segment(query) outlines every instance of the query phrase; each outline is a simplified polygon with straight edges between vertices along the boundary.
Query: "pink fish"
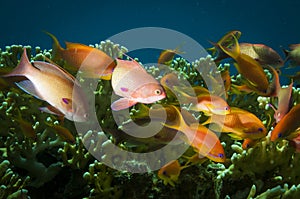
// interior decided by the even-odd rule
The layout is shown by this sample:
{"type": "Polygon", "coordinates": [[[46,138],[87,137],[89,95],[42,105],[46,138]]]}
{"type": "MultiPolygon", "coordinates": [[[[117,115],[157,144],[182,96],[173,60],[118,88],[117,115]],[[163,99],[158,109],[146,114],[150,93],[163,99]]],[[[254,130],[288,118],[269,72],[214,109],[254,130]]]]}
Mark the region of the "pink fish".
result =
{"type": "Polygon", "coordinates": [[[112,79],[112,87],[116,95],[123,97],[118,100],[112,103],[111,106],[112,110],[116,110],[114,111],[125,109],[134,105],[137,103],[141,103],[148,104],[153,103],[166,97],[165,93],[162,87],[155,78],[150,75],[146,71],[139,63],[134,60],[130,61],[117,59],[117,65],[113,72],[112,79]]]}
{"type": "Polygon", "coordinates": [[[52,106],[40,108],[42,111],[66,117],[67,119],[80,122],[87,121],[88,117],[88,104],[84,94],[79,84],[74,77],[59,67],[55,65],[46,62],[36,61],[31,64],[28,58],[26,52],[25,48],[20,61],[17,67],[13,71],[7,74],[2,77],[12,77],[17,76],[26,77],[27,79],[16,83],[17,86],[26,92],[34,96],[39,99],[43,100],[49,103],[52,106]]]}
{"type": "Polygon", "coordinates": [[[272,86],[274,91],[274,95],[273,96],[278,98],[277,109],[271,104],[269,104],[274,111],[275,111],[274,116],[274,118],[277,124],[283,117],[284,117],[289,110],[290,109],[291,93],[292,95],[293,82],[291,82],[291,83],[288,87],[282,88],[280,84],[279,76],[277,72],[274,68],[270,67],[267,67],[272,71],[273,75],[273,79],[272,86]]]}

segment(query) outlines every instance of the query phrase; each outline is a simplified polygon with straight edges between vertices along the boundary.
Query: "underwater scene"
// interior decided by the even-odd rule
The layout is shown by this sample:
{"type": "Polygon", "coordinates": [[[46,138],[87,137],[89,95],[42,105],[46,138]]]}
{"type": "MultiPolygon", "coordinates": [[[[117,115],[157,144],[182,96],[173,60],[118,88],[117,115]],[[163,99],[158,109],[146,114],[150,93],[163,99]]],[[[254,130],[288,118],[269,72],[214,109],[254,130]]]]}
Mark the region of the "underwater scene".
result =
{"type": "Polygon", "coordinates": [[[2,21],[0,44],[0,199],[51,198],[77,199],[82,198],[160,198],[263,199],[300,199],[300,31],[297,13],[300,3],[292,0],[282,2],[262,1],[257,5],[252,2],[245,2],[224,0],[204,1],[143,2],[118,0],[114,2],[76,1],[60,2],[6,2],[0,7],[0,11],[7,19],[2,21]]]}

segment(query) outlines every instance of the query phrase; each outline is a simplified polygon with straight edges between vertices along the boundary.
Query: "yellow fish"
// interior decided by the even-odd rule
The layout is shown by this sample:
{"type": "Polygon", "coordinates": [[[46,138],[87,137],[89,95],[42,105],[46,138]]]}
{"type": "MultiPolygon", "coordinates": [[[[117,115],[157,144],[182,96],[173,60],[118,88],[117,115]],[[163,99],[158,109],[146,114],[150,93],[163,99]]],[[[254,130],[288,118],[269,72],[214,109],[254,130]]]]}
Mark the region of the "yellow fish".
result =
{"type": "Polygon", "coordinates": [[[32,65],[28,59],[26,52],[25,48],[20,61],[17,67],[13,71],[7,74],[2,77],[12,77],[17,76],[26,77],[27,79],[20,82],[14,83],[21,89],[37,98],[47,102],[52,106],[46,107],[42,107],[41,110],[52,114],[61,115],[70,120],[80,122],[87,121],[89,116],[88,111],[88,105],[87,100],[83,91],[76,79],[68,73],[62,69],[55,65],[45,62],[38,61],[34,61],[32,65]]]}
{"type": "Polygon", "coordinates": [[[148,104],[153,103],[166,97],[164,90],[157,80],[146,71],[138,62],[134,60],[130,61],[117,59],[117,65],[113,73],[111,82],[113,90],[116,94],[122,97],[122,98],[112,103],[111,106],[112,110],[116,111],[120,110],[125,109],[134,105],[137,103],[141,103],[148,104]]]}
{"type": "Polygon", "coordinates": [[[167,49],[162,51],[159,57],[157,62],[159,63],[157,64],[163,64],[170,65],[174,58],[176,54],[179,54],[184,53],[179,50],[179,47],[175,48],[177,49],[167,49]]]}
{"type": "Polygon", "coordinates": [[[63,49],[60,45],[56,37],[50,33],[46,32],[53,40],[53,48],[52,52],[53,60],[56,61],[62,59],[64,60],[69,69],[71,68],[76,71],[79,70],[83,73],[84,77],[95,78],[99,78],[107,80],[111,79],[112,72],[116,65],[115,60],[99,49],[84,45],[83,44],[66,42],[66,49],[63,49]]]}
{"type": "Polygon", "coordinates": [[[219,46],[222,50],[236,61],[235,66],[236,67],[238,72],[246,79],[247,86],[251,88],[259,94],[265,96],[266,96],[270,95],[269,86],[269,82],[267,77],[262,67],[259,63],[249,56],[241,53],[239,44],[236,37],[233,35],[234,40],[234,44],[232,48],[228,48],[219,44],[218,43],[219,46]]]}
{"type": "Polygon", "coordinates": [[[258,139],[263,137],[266,136],[266,129],[265,127],[259,118],[258,118],[253,114],[245,110],[239,108],[233,107],[231,107],[231,112],[228,114],[224,116],[214,115],[202,124],[205,125],[211,122],[210,128],[216,131],[220,132],[229,133],[230,136],[235,139],[244,139],[248,138],[253,139],[258,139]]]}
{"type": "Polygon", "coordinates": [[[225,53],[223,52],[219,46],[220,45],[224,46],[228,48],[232,46],[234,44],[234,40],[233,36],[237,39],[239,39],[241,35],[241,32],[237,30],[233,30],[226,33],[219,41],[215,43],[210,41],[210,42],[213,46],[213,47],[206,49],[211,52],[213,57],[214,57],[214,61],[217,62],[221,61],[221,60],[230,57],[225,53]]]}
{"type": "Polygon", "coordinates": [[[160,169],[159,169],[158,173],[158,177],[163,180],[164,185],[170,184],[170,185],[174,187],[176,182],[178,181],[178,178],[182,169],[186,168],[188,166],[181,166],[178,161],[179,160],[174,160],[165,165],[160,169]]]}
{"type": "Polygon", "coordinates": [[[189,104],[187,103],[192,103],[191,107],[190,105],[190,110],[197,111],[201,111],[205,113],[207,115],[216,114],[220,114],[222,115],[230,113],[230,107],[224,99],[216,95],[211,95],[207,89],[201,86],[192,87],[188,87],[181,83],[177,76],[175,74],[171,73],[166,75],[160,81],[164,88],[167,88],[173,92],[177,97],[180,103],[189,104]]]}
{"type": "MultiPolygon", "coordinates": [[[[220,141],[215,133],[211,131],[204,126],[200,124],[196,123],[191,124],[187,124],[178,108],[174,106],[169,106],[167,107],[174,110],[176,114],[175,120],[171,121],[167,120],[164,124],[166,127],[180,131],[186,136],[186,142],[191,145],[194,149],[199,155],[204,156],[216,162],[224,162],[226,158],[225,159],[225,155],[223,147],[220,142],[220,141]]],[[[185,112],[186,115],[189,112],[185,112]]],[[[151,110],[150,113],[151,115],[151,110]]]]}

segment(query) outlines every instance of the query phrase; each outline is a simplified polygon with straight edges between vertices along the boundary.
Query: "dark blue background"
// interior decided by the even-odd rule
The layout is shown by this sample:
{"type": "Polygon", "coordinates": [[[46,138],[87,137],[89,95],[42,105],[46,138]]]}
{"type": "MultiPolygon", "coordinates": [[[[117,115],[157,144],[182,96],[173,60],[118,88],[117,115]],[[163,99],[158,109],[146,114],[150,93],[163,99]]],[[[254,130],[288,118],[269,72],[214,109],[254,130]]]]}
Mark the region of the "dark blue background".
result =
{"type": "Polygon", "coordinates": [[[300,43],[300,26],[299,15],[300,1],[294,0],[287,0],[283,1],[275,0],[262,1],[220,0],[210,0],[204,1],[200,0],[172,1],[132,1],[128,0],[102,1],[83,0],[63,1],[54,0],[50,1],[5,1],[5,3],[1,3],[0,12],[2,16],[0,34],[0,48],[4,48],[7,45],[18,44],[36,46],[49,49],[52,45],[51,39],[41,31],[46,30],[54,34],[61,42],[66,41],[77,42],[87,44],[93,44],[105,39],[113,35],[126,30],[139,27],[151,26],[168,28],[176,30],[186,34],[196,40],[205,47],[210,47],[208,40],[216,41],[226,32],[235,29],[241,30],[242,34],[240,41],[255,43],[263,43],[268,45],[275,49],[283,56],[281,47],[287,48],[289,44],[296,43],[300,43]]]}

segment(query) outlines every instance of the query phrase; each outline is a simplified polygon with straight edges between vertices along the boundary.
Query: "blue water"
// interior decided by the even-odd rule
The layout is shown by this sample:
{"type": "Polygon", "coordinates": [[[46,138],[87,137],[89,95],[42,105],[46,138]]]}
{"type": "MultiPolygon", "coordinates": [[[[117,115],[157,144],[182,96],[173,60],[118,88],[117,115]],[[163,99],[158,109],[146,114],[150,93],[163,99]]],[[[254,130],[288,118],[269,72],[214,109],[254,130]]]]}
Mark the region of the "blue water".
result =
{"type": "Polygon", "coordinates": [[[0,36],[0,48],[4,48],[7,45],[18,44],[36,46],[49,49],[52,43],[51,39],[41,31],[46,30],[56,35],[61,42],[66,41],[77,42],[87,44],[93,44],[105,39],[115,34],[129,29],[148,26],[161,27],[173,29],[183,33],[193,38],[205,47],[210,47],[208,40],[217,41],[224,33],[234,29],[239,29],[242,33],[241,42],[258,43],[263,43],[270,46],[280,53],[283,57],[282,48],[287,48],[289,44],[296,43],[300,43],[300,27],[299,16],[300,1],[292,0],[279,1],[263,0],[258,2],[234,0],[210,0],[204,1],[200,0],[178,1],[134,1],[117,0],[113,1],[98,1],[86,0],[60,1],[56,0],[48,1],[36,1],[29,0],[25,1],[5,1],[5,3],[1,3],[0,12],[2,16],[0,36]]]}

